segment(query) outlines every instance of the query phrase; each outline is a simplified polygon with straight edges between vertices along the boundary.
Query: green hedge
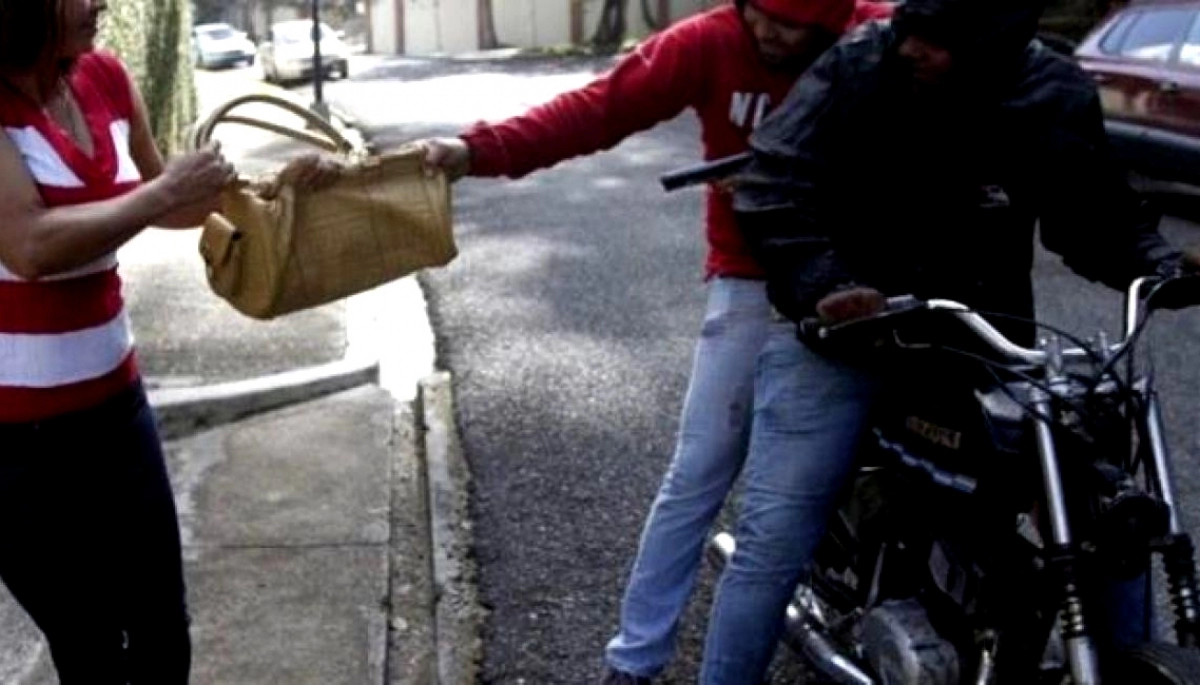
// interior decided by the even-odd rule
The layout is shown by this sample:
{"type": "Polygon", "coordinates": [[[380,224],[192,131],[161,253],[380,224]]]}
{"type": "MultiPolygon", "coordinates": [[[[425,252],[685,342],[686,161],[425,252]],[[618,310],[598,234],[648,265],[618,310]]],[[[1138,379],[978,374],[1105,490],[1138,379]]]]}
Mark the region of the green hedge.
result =
{"type": "Polygon", "coordinates": [[[131,71],[139,86],[147,105],[152,129],[161,149],[168,154],[179,150],[196,115],[197,105],[190,51],[191,8],[189,0],[109,0],[109,9],[100,38],[101,45],[119,55],[131,71]]]}

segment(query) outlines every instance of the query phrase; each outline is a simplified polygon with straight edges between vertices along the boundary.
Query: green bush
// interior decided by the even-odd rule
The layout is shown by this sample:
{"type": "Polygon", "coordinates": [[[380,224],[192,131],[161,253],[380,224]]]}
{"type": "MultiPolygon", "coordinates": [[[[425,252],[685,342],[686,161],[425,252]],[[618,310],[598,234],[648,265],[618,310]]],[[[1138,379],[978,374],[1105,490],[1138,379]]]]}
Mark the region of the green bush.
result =
{"type": "Polygon", "coordinates": [[[196,115],[197,106],[190,52],[190,2],[186,0],[110,0],[108,13],[100,39],[101,45],[121,57],[135,78],[146,102],[152,130],[161,149],[167,154],[179,150],[196,115]]]}

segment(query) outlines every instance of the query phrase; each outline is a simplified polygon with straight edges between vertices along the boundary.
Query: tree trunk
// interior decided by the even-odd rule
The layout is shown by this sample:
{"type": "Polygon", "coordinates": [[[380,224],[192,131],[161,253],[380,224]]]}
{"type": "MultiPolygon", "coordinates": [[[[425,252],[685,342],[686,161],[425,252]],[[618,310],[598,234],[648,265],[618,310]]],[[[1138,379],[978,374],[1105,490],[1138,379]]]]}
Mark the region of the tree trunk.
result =
{"type": "Polygon", "coordinates": [[[485,50],[498,48],[500,44],[496,33],[492,0],[477,0],[477,11],[479,24],[478,29],[478,38],[479,48],[485,50]]]}
{"type": "Polygon", "coordinates": [[[626,10],[627,0],[605,0],[600,20],[592,40],[593,46],[602,51],[614,51],[619,48],[626,35],[626,10]]]}
{"type": "Polygon", "coordinates": [[[143,94],[151,126],[161,151],[175,151],[182,142],[182,136],[192,114],[186,98],[180,102],[180,86],[192,89],[190,63],[186,69],[186,74],[181,73],[181,45],[186,45],[184,27],[191,24],[183,0],[155,0],[151,4],[150,25],[157,28],[145,34],[146,41],[145,48],[147,72],[143,94]],[[187,81],[181,84],[181,76],[187,81]]]}
{"type": "Polygon", "coordinates": [[[103,25],[100,40],[102,46],[120,55],[137,82],[147,106],[152,133],[163,151],[168,154],[181,148],[187,128],[194,120],[197,106],[190,52],[191,7],[187,0],[109,0],[109,12],[103,25]],[[155,27],[155,31],[145,31],[147,26],[155,27]]]}
{"type": "Polygon", "coordinates": [[[644,22],[652,31],[660,31],[668,25],[669,19],[663,11],[667,7],[661,2],[657,2],[659,6],[657,11],[651,7],[652,2],[657,0],[641,0],[641,9],[644,22]]]}

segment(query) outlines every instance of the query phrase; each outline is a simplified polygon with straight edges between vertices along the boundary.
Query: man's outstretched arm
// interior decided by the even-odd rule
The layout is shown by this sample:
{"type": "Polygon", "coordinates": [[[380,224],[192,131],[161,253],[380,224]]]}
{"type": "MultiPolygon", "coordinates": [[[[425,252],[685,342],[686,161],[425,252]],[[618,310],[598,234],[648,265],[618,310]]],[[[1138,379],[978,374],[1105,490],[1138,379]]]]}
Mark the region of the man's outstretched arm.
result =
{"type": "Polygon", "coordinates": [[[462,175],[519,177],[569,159],[609,149],[630,135],[670,119],[698,101],[708,77],[706,35],[711,26],[704,18],[678,25],[646,41],[604,75],[583,87],[560,95],[519,115],[497,123],[479,123],[457,138],[426,140],[430,165],[447,170],[454,178],[462,175]]]}

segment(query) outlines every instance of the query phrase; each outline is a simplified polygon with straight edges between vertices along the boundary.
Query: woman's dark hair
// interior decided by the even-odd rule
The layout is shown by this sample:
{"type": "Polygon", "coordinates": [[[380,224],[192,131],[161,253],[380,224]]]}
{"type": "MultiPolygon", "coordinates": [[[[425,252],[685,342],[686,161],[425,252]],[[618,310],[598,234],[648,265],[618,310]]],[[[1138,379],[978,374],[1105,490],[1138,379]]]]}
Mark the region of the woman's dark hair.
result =
{"type": "Polygon", "coordinates": [[[59,0],[0,0],[0,74],[29,70],[35,68],[45,56],[50,48],[58,42],[60,34],[59,0]]]}

